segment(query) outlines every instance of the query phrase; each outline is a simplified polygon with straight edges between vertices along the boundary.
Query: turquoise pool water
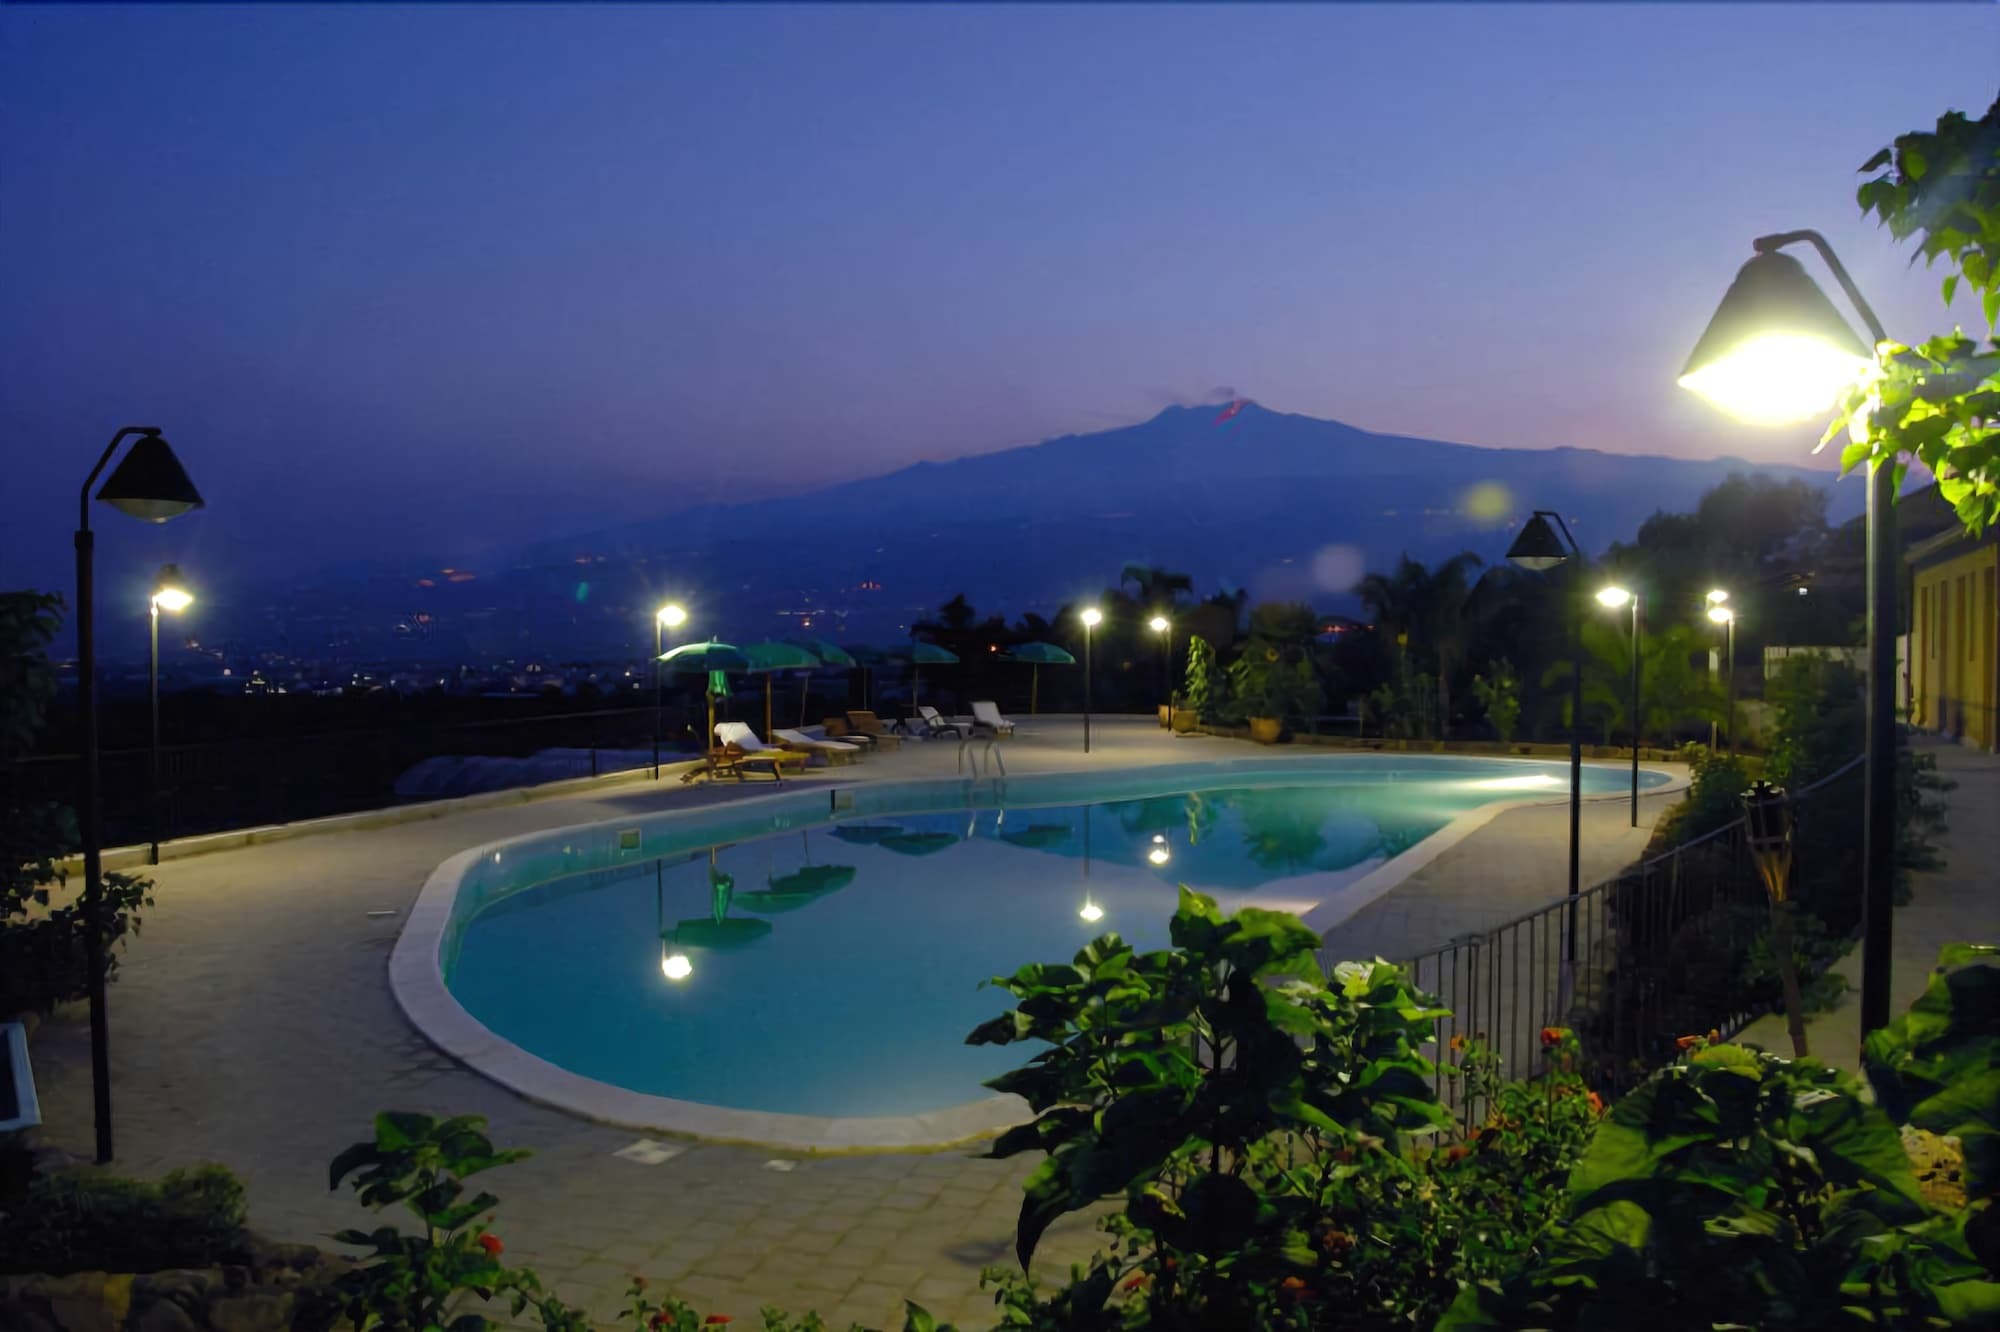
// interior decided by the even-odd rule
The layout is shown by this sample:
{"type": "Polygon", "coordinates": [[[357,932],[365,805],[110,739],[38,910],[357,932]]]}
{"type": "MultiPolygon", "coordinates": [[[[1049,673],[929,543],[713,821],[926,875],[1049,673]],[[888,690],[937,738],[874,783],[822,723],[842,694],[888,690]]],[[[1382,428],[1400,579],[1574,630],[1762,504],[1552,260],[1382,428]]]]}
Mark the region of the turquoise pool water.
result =
{"type": "MultiPolygon", "coordinates": [[[[1114,930],[1144,949],[1164,946],[1177,883],[1234,903],[1308,910],[1474,806],[1566,790],[1565,766],[1514,761],[1343,756],[1301,768],[1123,780],[1124,798],[1079,798],[1089,779],[1017,780],[1002,798],[939,782],[901,797],[911,813],[876,807],[842,815],[818,792],[820,815],[737,816],[740,827],[786,829],[750,838],[737,831],[646,838],[634,829],[615,847],[642,852],[610,865],[582,839],[493,856],[465,886],[442,960],[449,990],[478,1022],[523,1049],[579,1075],[641,1092],[736,1108],[825,1116],[909,1115],[980,1099],[983,1080],[1019,1063],[1028,1051],[964,1045],[968,1030],[1007,1007],[1005,994],[980,983],[1031,961],[1065,960],[1092,936],[1114,930]]],[[[1585,768],[1586,791],[1618,791],[1630,778],[1615,768],[1585,768]]]]}

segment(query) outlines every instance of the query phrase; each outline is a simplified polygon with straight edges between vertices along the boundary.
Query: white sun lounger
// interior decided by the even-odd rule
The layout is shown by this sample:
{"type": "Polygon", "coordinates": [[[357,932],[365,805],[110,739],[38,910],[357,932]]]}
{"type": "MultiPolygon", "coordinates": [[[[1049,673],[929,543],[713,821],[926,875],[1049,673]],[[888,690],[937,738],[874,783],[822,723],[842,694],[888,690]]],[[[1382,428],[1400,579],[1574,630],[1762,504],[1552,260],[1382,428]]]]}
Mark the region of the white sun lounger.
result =
{"type": "Polygon", "coordinates": [[[865,749],[863,745],[812,735],[802,730],[793,728],[782,728],[774,731],[774,736],[784,746],[822,755],[830,763],[853,762],[865,749]]]}
{"type": "Polygon", "coordinates": [[[1015,728],[1014,723],[1001,715],[994,701],[974,701],[972,705],[973,729],[974,734],[985,732],[1001,736],[1011,736],[1015,728]]]}

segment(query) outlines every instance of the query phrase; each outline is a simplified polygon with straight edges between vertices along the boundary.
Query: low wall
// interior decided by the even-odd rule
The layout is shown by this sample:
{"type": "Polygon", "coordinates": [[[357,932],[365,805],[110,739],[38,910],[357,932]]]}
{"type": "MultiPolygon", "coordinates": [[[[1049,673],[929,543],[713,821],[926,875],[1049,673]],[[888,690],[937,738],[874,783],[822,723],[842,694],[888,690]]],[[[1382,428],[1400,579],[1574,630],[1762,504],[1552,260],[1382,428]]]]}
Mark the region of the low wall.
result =
{"type": "Polygon", "coordinates": [[[31,1275],[0,1276],[0,1327],[10,1332],[300,1332],[332,1326],[336,1322],[327,1287],[348,1262],[308,1246],[259,1242],[251,1263],[209,1270],[177,1270],[133,1275],[90,1271],[57,1276],[31,1275]]]}
{"type": "MultiPolygon", "coordinates": [[[[1415,740],[1331,734],[1290,733],[1285,742],[1298,745],[1371,752],[1398,752],[1523,757],[1551,760],[1568,759],[1570,745],[1516,742],[1415,740]]],[[[1628,746],[1582,745],[1581,754],[1584,759],[1601,760],[1630,759],[1633,750],[1628,746]]],[[[1224,738],[1250,740],[1249,728],[1203,724],[1195,728],[1201,733],[1224,738]]],[[[1648,747],[1640,749],[1641,762],[1679,762],[1680,751],[1648,747]]]]}

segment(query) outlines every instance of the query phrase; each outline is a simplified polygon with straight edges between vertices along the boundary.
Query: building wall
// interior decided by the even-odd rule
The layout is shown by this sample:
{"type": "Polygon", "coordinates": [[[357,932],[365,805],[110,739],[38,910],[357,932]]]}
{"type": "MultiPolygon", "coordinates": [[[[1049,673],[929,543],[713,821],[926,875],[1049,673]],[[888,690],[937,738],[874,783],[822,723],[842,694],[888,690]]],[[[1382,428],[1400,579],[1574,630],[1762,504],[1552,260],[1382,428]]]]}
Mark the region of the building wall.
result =
{"type": "Polygon", "coordinates": [[[1913,572],[1912,578],[1912,684],[1911,719],[1917,726],[1947,734],[1988,751],[1996,750],[1996,705],[2000,705],[2000,593],[2000,547],[1990,543],[1913,572]]]}

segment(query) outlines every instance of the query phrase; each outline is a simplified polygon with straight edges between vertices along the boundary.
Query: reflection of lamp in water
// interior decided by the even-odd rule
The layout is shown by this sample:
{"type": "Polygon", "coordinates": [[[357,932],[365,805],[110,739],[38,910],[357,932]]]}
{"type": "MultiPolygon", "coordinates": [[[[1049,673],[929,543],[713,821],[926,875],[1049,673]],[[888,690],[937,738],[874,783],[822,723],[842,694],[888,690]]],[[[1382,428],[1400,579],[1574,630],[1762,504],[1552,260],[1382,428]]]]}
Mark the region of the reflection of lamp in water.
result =
{"type": "Polygon", "coordinates": [[[1171,853],[1164,835],[1155,833],[1152,838],[1152,845],[1147,854],[1148,861],[1155,866],[1165,866],[1171,859],[1171,853]]]}
{"type": "Polygon", "coordinates": [[[1091,806],[1084,806],[1084,853],[1083,866],[1085,885],[1085,903],[1079,911],[1080,918],[1087,922],[1096,922],[1104,916],[1102,908],[1095,904],[1090,895],[1089,884],[1091,864],[1091,806]]]}
{"type": "Polygon", "coordinates": [[[662,946],[661,971],[669,981],[679,981],[688,978],[692,971],[691,959],[684,953],[668,953],[666,942],[663,938],[662,946]]]}
{"type": "Polygon", "coordinates": [[[692,974],[692,962],[685,953],[677,950],[669,951],[669,934],[665,927],[664,912],[664,886],[663,861],[655,860],[656,893],[656,927],[659,934],[661,947],[661,970],[666,979],[673,981],[683,980],[692,974]]]}

